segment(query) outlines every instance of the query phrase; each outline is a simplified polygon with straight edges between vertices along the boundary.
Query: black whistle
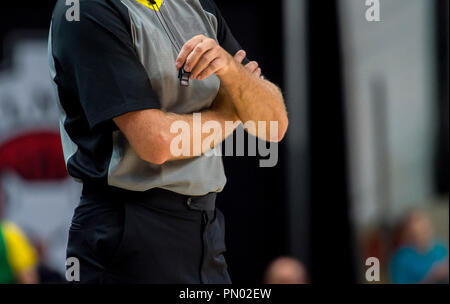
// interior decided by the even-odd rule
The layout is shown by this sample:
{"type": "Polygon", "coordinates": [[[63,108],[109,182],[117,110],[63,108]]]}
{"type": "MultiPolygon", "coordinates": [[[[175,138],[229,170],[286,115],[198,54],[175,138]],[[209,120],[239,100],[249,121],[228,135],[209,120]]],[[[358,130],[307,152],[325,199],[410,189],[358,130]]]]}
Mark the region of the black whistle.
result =
{"type": "Polygon", "coordinates": [[[191,73],[186,72],[184,69],[184,64],[179,70],[179,72],[178,77],[180,81],[180,85],[185,87],[189,86],[189,81],[191,73]]]}

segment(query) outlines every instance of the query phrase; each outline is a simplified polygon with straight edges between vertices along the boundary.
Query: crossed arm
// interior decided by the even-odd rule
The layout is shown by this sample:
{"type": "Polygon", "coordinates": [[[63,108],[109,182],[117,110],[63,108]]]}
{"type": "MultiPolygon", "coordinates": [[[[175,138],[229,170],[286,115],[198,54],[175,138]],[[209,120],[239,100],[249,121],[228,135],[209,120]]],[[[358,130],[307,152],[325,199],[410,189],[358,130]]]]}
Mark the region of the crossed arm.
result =
{"type": "MultiPolygon", "coordinates": [[[[249,121],[260,122],[266,122],[266,130],[247,130],[263,140],[277,142],[281,141],[284,136],[288,126],[288,120],[283,97],[278,87],[261,77],[261,70],[254,61],[244,67],[241,63],[245,56],[245,51],[240,51],[233,57],[229,54],[212,39],[199,35],[186,42],[177,58],[176,65],[178,69],[184,65],[185,70],[191,73],[191,79],[202,80],[214,74],[218,76],[221,82],[219,93],[212,108],[202,111],[202,123],[208,121],[216,121],[222,126],[223,134],[216,134],[221,137],[212,142],[222,142],[235,130],[224,127],[227,120],[232,122],[239,121],[245,123],[249,121]],[[278,122],[278,131],[271,137],[270,122],[278,122]]],[[[170,150],[171,142],[177,135],[170,132],[171,124],[177,121],[183,121],[190,125],[190,131],[194,131],[193,124],[194,118],[193,114],[181,115],[152,109],[128,113],[114,119],[115,123],[125,135],[133,148],[142,159],[151,163],[158,164],[185,158],[192,158],[200,155],[192,149],[188,156],[174,156],[170,150]]],[[[202,147],[201,155],[214,147],[202,147]]],[[[190,134],[191,146],[195,134],[190,134]]],[[[212,134],[202,134],[202,140],[212,134]]]]}

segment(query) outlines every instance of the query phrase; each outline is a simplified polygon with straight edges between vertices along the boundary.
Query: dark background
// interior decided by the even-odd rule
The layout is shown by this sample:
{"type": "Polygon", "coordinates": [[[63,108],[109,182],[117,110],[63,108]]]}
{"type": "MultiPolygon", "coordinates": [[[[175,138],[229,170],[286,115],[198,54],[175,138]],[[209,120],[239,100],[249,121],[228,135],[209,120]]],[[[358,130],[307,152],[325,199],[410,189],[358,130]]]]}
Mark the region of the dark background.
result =
{"type": "MultiPolygon", "coordinates": [[[[309,178],[311,214],[305,216],[310,217],[311,233],[309,254],[312,258],[306,267],[310,270],[313,282],[326,282],[329,277],[329,266],[323,262],[332,258],[341,262],[333,265],[333,273],[339,273],[343,284],[357,281],[355,275],[352,231],[348,213],[349,207],[346,167],[345,142],[345,120],[343,110],[342,76],[339,31],[336,1],[308,1],[309,46],[307,51],[309,56],[308,73],[309,77],[310,123],[310,152],[311,158],[309,178]]],[[[244,158],[231,158],[225,160],[229,184],[219,199],[228,221],[227,237],[229,252],[230,272],[235,282],[254,282],[263,276],[262,272],[267,264],[278,255],[290,255],[290,244],[286,238],[288,234],[287,215],[289,211],[286,201],[287,184],[286,179],[287,171],[297,169],[282,161],[286,151],[283,142],[280,146],[280,164],[274,169],[258,168],[256,163],[244,158]]],[[[283,89],[283,44],[282,9],[281,5],[271,5],[269,9],[259,1],[216,1],[227,19],[236,37],[247,51],[251,58],[260,62],[267,77],[283,89]]]]}

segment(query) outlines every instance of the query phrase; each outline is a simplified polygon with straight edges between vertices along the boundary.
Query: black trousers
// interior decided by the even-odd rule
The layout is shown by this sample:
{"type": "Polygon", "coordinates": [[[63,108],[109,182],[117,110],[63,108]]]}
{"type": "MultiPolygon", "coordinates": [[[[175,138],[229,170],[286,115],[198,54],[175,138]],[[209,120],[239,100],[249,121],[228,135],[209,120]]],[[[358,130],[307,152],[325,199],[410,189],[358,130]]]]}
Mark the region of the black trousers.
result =
{"type": "Polygon", "coordinates": [[[224,234],[224,216],[215,206],[216,193],[200,197],[189,197],[160,189],[154,189],[144,192],[129,191],[112,187],[84,186],[81,201],[74,214],[69,234],[67,257],[78,258],[80,266],[80,283],[104,284],[141,283],[158,284],[162,283],[175,284],[224,284],[231,283],[224,256],[225,249],[224,234]]]}

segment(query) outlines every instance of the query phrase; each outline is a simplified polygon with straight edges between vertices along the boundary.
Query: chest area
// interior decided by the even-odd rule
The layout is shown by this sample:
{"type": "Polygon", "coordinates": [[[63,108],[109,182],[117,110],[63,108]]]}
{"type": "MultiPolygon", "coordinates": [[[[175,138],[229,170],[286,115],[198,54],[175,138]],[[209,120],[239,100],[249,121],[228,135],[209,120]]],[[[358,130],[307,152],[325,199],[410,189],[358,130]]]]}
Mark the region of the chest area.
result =
{"type": "Polygon", "coordinates": [[[175,61],[183,45],[194,36],[201,34],[216,40],[217,35],[217,22],[214,16],[205,11],[198,0],[155,0],[154,4],[147,0],[122,0],[129,10],[133,43],[140,60],[146,70],[152,85],[160,100],[162,109],[178,113],[190,113],[201,110],[210,106],[217,95],[220,82],[215,75],[201,81],[191,80],[188,87],[181,86],[177,70],[175,66],[175,61]]]}

